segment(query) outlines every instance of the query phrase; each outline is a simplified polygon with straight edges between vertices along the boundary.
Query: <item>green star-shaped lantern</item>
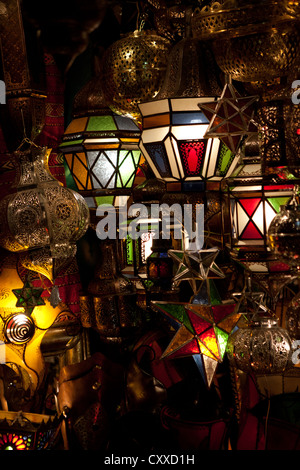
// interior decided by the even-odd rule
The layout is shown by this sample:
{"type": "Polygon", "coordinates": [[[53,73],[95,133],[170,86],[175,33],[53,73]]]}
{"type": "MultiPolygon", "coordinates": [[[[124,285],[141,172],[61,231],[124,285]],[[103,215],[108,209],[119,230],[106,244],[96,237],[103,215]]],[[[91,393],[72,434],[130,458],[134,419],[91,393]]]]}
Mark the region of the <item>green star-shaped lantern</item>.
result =
{"type": "Polygon", "coordinates": [[[32,286],[30,282],[25,281],[23,287],[18,289],[13,289],[12,291],[17,298],[16,307],[22,307],[25,309],[26,313],[30,315],[35,307],[41,305],[45,305],[44,299],[41,296],[43,292],[43,289],[32,286]]]}

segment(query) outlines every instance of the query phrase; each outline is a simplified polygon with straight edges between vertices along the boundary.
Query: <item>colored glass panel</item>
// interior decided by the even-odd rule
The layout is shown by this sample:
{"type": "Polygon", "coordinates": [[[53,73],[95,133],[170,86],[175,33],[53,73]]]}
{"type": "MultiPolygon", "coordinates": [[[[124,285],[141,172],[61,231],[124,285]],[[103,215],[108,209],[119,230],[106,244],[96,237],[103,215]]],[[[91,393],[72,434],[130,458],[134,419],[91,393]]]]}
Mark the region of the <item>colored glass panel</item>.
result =
{"type": "Polygon", "coordinates": [[[252,216],[254,212],[257,208],[261,200],[261,198],[251,198],[247,199],[242,199],[239,201],[241,205],[242,205],[246,212],[250,217],[252,216]]]}
{"type": "Polygon", "coordinates": [[[215,333],[217,337],[219,345],[220,353],[222,359],[225,353],[229,335],[222,330],[216,327],[215,329],[215,333]]]}
{"type": "Polygon", "coordinates": [[[193,334],[183,327],[179,329],[165,351],[162,356],[163,357],[171,355],[174,357],[174,354],[177,353],[176,355],[182,357],[186,355],[190,355],[199,353],[198,341],[194,338],[193,334]]]}
{"type": "Polygon", "coordinates": [[[235,326],[239,320],[241,316],[241,314],[239,313],[233,313],[233,314],[228,316],[228,317],[223,319],[223,320],[218,323],[218,328],[219,328],[223,329],[226,333],[230,334],[235,326]]]}
{"type": "Polygon", "coordinates": [[[197,315],[193,312],[189,310],[187,310],[188,315],[193,326],[193,328],[196,334],[199,335],[203,333],[206,330],[211,327],[211,323],[208,322],[202,318],[197,315]]]}
{"type": "Polygon", "coordinates": [[[112,116],[108,115],[107,116],[103,115],[105,116],[91,116],[89,119],[87,126],[87,131],[110,131],[117,130],[117,127],[115,122],[112,116]]]}
{"type": "Polygon", "coordinates": [[[114,196],[98,196],[100,197],[95,197],[95,198],[97,205],[97,206],[102,205],[109,205],[109,206],[113,205],[114,201],[114,196]]]}
{"type": "Polygon", "coordinates": [[[241,239],[262,239],[262,235],[261,234],[257,228],[253,223],[254,222],[250,221],[244,231],[241,235],[241,239]]]}
{"type": "Polygon", "coordinates": [[[152,161],[155,166],[162,177],[170,177],[171,175],[170,168],[168,163],[168,159],[163,143],[159,142],[155,142],[153,143],[145,143],[144,145],[146,150],[151,158],[152,161]]]}
{"type": "Polygon", "coordinates": [[[210,329],[205,331],[199,338],[199,341],[207,347],[207,348],[213,355],[216,359],[220,359],[219,347],[218,344],[214,329],[211,327],[210,329]]]}
{"type": "Polygon", "coordinates": [[[217,176],[225,176],[231,165],[235,157],[234,153],[225,145],[222,142],[219,148],[219,154],[217,160],[218,161],[216,171],[217,176]]]}
{"type": "Polygon", "coordinates": [[[119,153],[119,171],[121,178],[121,179],[120,183],[116,183],[118,187],[126,186],[129,180],[132,179],[132,175],[134,174],[135,170],[135,163],[132,157],[132,155],[130,151],[125,150],[121,150],[119,153]]]}
{"type": "Polygon", "coordinates": [[[139,129],[135,122],[131,119],[123,116],[115,115],[114,116],[114,117],[117,127],[119,130],[123,130],[134,131],[139,132],[139,129]]]}
{"type": "Polygon", "coordinates": [[[87,117],[83,117],[81,118],[73,119],[67,128],[65,132],[65,134],[70,134],[83,132],[85,130],[88,118],[87,117]]]}
{"type": "Polygon", "coordinates": [[[204,319],[211,323],[214,321],[212,314],[211,306],[203,305],[192,304],[192,305],[190,308],[190,310],[194,312],[198,315],[199,315],[204,319]]]}
{"type": "Polygon", "coordinates": [[[291,197],[289,196],[285,196],[287,197],[281,197],[267,198],[267,200],[269,203],[278,214],[281,206],[287,204],[291,197]]]}
{"type": "Polygon", "coordinates": [[[209,122],[206,116],[201,112],[178,112],[172,114],[172,124],[175,125],[200,124],[203,123],[208,124],[209,122]]]}
{"type": "Polygon", "coordinates": [[[194,141],[178,141],[178,148],[186,176],[194,176],[200,174],[201,168],[205,154],[206,146],[206,141],[202,140],[194,141]]]}
{"type": "Polygon", "coordinates": [[[227,304],[220,305],[216,305],[211,307],[213,312],[213,316],[216,324],[217,323],[218,323],[224,319],[224,317],[228,316],[228,315],[232,314],[235,308],[235,304],[233,302],[232,304],[225,305],[227,304]]]}
{"type": "Polygon", "coordinates": [[[170,303],[166,303],[154,302],[155,305],[162,313],[167,315],[171,319],[175,319],[176,322],[177,320],[177,324],[182,324],[186,326],[186,328],[188,328],[190,332],[193,332],[193,330],[184,305],[179,304],[175,303],[174,304],[170,303]]]}
{"type": "Polygon", "coordinates": [[[151,116],[145,117],[143,121],[143,129],[154,128],[152,127],[168,126],[170,123],[170,117],[169,113],[165,113],[167,114],[162,114],[151,116]]]}

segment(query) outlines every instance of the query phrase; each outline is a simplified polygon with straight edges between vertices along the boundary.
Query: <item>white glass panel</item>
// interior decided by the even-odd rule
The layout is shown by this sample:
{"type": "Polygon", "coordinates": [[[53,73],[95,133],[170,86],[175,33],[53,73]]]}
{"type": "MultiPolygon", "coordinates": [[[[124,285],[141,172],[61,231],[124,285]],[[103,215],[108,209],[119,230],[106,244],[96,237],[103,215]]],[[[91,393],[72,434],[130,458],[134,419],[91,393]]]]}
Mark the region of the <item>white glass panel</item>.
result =
{"type": "Polygon", "coordinates": [[[143,117],[144,117],[157,114],[169,112],[169,103],[167,99],[163,100],[160,100],[143,103],[139,104],[140,111],[143,117]]]}
{"type": "Polygon", "coordinates": [[[207,124],[202,124],[202,125],[180,126],[172,126],[171,131],[174,136],[177,140],[189,140],[187,139],[194,140],[203,139],[208,126],[207,124]]]}
{"type": "Polygon", "coordinates": [[[245,227],[249,220],[249,217],[239,203],[237,203],[238,224],[238,236],[239,236],[245,227]]]}
{"type": "Polygon", "coordinates": [[[149,129],[143,130],[141,137],[144,144],[147,143],[155,142],[159,142],[163,140],[169,131],[169,127],[161,127],[163,128],[159,128],[149,129]]]}
{"type": "Polygon", "coordinates": [[[203,104],[207,102],[211,102],[214,101],[214,97],[210,97],[202,98],[196,97],[194,98],[175,98],[170,100],[171,102],[171,107],[172,111],[192,111],[194,110],[199,111],[200,109],[198,105],[201,103],[203,104]]]}
{"type": "Polygon", "coordinates": [[[172,136],[172,144],[170,140],[171,139],[167,139],[165,143],[168,154],[169,155],[173,154],[174,156],[171,160],[170,156],[169,159],[171,166],[172,175],[177,178],[184,177],[184,173],[181,161],[177,144],[177,142],[172,136]],[[179,168],[180,174],[179,174],[177,165],[176,164],[175,158],[176,158],[179,168]]]}

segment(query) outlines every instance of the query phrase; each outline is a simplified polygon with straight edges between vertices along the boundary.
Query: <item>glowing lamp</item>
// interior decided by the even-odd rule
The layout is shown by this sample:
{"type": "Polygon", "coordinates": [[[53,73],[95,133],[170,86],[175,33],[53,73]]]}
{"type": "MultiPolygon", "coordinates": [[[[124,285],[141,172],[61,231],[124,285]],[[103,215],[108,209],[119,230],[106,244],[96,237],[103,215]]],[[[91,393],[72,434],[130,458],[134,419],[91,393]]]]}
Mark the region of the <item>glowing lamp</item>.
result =
{"type": "Polygon", "coordinates": [[[107,110],[107,113],[74,118],[65,131],[60,148],[64,156],[66,164],[67,182],[79,191],[91,194],[102,190],[128,189],[132,187],[141,158],[141,152],[138,146],[140,131],[136,124],[129,118],[115,115],[107,110]]]}
{"type": "Polygon", "coordinates": [[[214,101],[213,97],[200,97],[189,98],[181,97],[179,98],[169,98],[141,104],[139,105],[143,120],[140,148],[155,176],[169,183],[179,182],[183,183],[183,187],[200,182],[211,181],[218,182],[230,175],[237,163],[237,158],[219,139],[203,138],[209,125],[209,121],[199,108],[199,104],[214,101]]]}

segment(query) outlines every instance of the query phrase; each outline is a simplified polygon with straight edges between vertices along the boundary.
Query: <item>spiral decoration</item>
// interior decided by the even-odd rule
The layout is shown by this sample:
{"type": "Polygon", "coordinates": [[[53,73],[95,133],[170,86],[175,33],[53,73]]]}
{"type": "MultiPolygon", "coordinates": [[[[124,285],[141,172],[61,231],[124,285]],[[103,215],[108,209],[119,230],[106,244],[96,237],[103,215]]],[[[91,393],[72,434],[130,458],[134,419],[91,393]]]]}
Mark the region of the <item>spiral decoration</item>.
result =
{"type": "Polygon", "coordinates": [[[10,317],[7,321],[5,327],[5,334],[8,341],[15,344],[22,344],[27,342],[33,337],[35,330],[35,326],[33,320],[27,315],[23,313],[19,313],[10,317]]]}

